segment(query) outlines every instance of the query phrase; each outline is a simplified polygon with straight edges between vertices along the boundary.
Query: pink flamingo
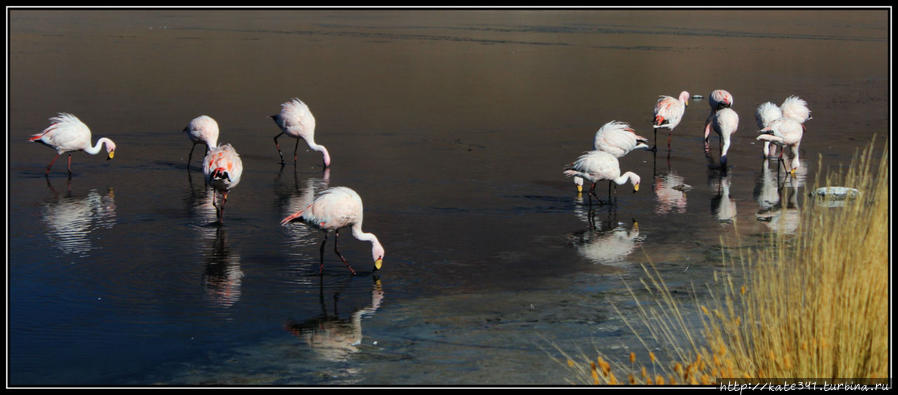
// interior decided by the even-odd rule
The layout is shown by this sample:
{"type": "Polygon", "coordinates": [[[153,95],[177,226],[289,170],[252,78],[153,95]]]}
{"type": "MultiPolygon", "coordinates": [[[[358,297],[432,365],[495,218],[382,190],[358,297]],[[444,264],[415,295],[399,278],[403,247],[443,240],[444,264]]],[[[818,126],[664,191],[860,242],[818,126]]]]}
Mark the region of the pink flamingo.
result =
{"type": "Polygon", "coordinates": [[[372,242],[372,257],[375,271],[381,269],[385,250],[378,239],[373,233],[362,232],[363,212],[363,205],[360,196],[353,190],[347,187],[338,186],[329,188],[321,192],[309,205],[293,214],[286,217],[281,221],[281,225],[285,225],[294,219],[301,217],[301,221],[324,231],[324,239],[320,247],[321,260],[319,270],[323,274],[324,259],[323,261],[324,248],[327,240],[327,233],[331,230],[335,231],[334,251],[351,273],[355,275],[355,271],[339,251],[337,246],[340,228],[351,226],[352,235],[358,240],[372,242]]]}
{"type": "Polygon", "coordinates": [[[595,150],[587,152],[579,157],[572,165],[571,168],[565,170],[563,174],[570,177],[580,177],[593,183],[592,187],[589,193],[602,203],[602,202],[595,193],[596,183],[602,180],[609,180],[609,204],[610,202],[610,194],[611,182],[621,185],[625,184],[628,180],[633,184],[635,193],[639,189],[640,177],[636,174],[629,171],[621,174],[619,162],[615,156],[609,153],[595,150]]]}
{"type": "Polygon", "coordinates": [[[724,108],[731,108],[734,103],[734,98],[728,91],[721,89],[713,90],[709,95],[709,105],[711,111],[705,123],[704,137],[707,142],[710,133],[712,118],[717,111],[724,108]]]}
{"type": "MultiPolygon", "coordinates": [[[[718,135],[722,145],[720,153],[720,159],[721,165],[725,165],[727,160],[727,153],[731,143],[731,135],[735,133],[738,127],[739,119],[737,113],[729,107],[724,107],[714,113],[710,118],[709,128],[712,128],[718,135]]],[[[708,143],[709,136],[706,131],[705,140],[705,145],[706,153],[710,151],[708,143]]]]}
{"type": "MultiPolygon", "coordinates": [[[[650,148],[647,144],[648,140],[644,137],[637,135],[627,122],[611,121],[602,126],[595,134],[594,143],[595,150],[603,151],[611,154],[617,158],[623,157],[631,151],[639,149],[650,150],[650,148]]],[[[582,192],[583,179],[575,175],[573,180],[577,186],[578,192],[582,192]]]]}
{"type": "Polygon", "coordinates": [[[281,104],[281,113],[270,116],[274,121],[283,131],[274,137],[274,141],[283,165],[284,159],[277,140],[284,133],[297,139],[294,151],[294,161],[296,163],[299,138],[302,138],[312,150],[322,152],[324,167],[329,167],[331,160],[328,151],[323,145],[316,144],[314,139],[315,127],[315,119],[307,105],[297,98],[281,104]]]}
{"type": "MultiPolygon", "coordinates": [[[[774,121],[783,117],[782,109],[771,102],[764,102],[757,109],[755,115],[756,120],[759,130],[767,127],[774,121]]],[[[763,156],[766,157],[770,154],[770,142],[765,140],[763,148],[763,156]]]]}
{"type": "Polygon", "coordinates": [[[677,99],[669,96],[660,96],[654,108],[653,117],[653,126],[655,130],[655,147],[652,149],[657,149],[657,128],[668,128],[668,150],[670,150],[670,142],[673,129],[679,124],[685,112],[690,94],[686,91],[682,91],[677,99]]]}
{"type": "Polygon", "coordinates": [[[104,144],[108,154],[107,160],[113,159],[116,146],[113,141],[105,137],[98,139],[95,145],[91,146],[91,133],[88,127],[74,115],[67,113],[60,113],[56,116],[50,118],[51,125],[39,133],[33,135],[29,138],[29,142],[38,142],[56,150],[57,154],[47,167],[45,175],[49,174],[55,161],[64,153],[68,152],[67,174],[71,178],[71,152],[81,150],[92,155],[98,154],[104,144]]]}
{"type": "Polygon", "coordinates": [[[192,158],[192,154],[197,144],[202,143],[206,146],[206,154],[211,149],[216,147],[219,134],[219,128],[217,122],[212,118],[206,115],[201,115],[191,120],[189,124],[182,130],[193,144],[188,157],[188,170],[192,158]]]}
{"type": "MultiPolygon", "coordinates": [[[[779,155],[779,160],[782,161],[783,150],[787,147],[791,150],[793,157],[791,165],[791,169],[787,169],[793,176],[799,165],[799,148],[803,134],[803,128],[800,122],[794,118],[783,117],[772,122],[766,127],[759,131],[761,134],[755,139],[762,141],[773,143],[782,146],[779,155]]],[[[786,162],[783,162],[784,167],[786,162]]]]}
{"type": "Polygon", "coordinates": [[[215,195],[212,202],[215,207],[219,223],[223,223],[223,215],[228,196],[229,190],[237,186],[240,181],[243,169],[242,162],[237,152],[230,144],[225,144],[210,149],[203,161],[203,170],[207,184],[213,187],[218,194],[219,191],[222,195],[222,201],[220,206],[215,204],[215,195]]]}

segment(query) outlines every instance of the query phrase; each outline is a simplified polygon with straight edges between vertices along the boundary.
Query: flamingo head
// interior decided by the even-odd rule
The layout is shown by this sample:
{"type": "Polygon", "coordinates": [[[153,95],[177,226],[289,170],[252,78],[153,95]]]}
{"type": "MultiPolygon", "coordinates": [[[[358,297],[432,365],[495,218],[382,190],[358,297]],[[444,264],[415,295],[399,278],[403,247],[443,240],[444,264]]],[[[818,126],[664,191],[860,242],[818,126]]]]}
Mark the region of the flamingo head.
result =
{"type": "Polygon", "coordinates": [[[380,270],[382,266],[384,254],[385,253],[384,249],[380,243],[376,241],[372,248],[372,257],[374,260],[374,270],[380,270]]]}
{"type": "Polygon", "coordinates": [[[116,147],[115,143],[110,140],[107,139],[107,141],[105,145],[107,152],[108,153],[107,160],[110,160],[114,158],[114,154],[116,147]]]}
{"type": "Polygon", "coordinates": [[[583,186],[582,188],[583,183],[583,179],[579,177],[574,177],[573,180],[577,187],[578,193],[582,193],[582,192],[583,186]]]}
{"type": "Polygon", "coordinates": [[[225,168],[221,167],[214,169],[210,174],[210,178],[215,179],[226,179],[230,181],[229,175],[225,168]]]}
{"type": "Polygon", "coordinates": [[[639,185],[641,180],[639,176],[634,173],[631,172],[630,180],[633,185],[634,189],[634,193],[638,191],[639,189],[639,185]]]}
{"type": "Polygon", "coordinates": [[[688,91],[682,91],[679,96],[679,100],[684,103],[684,105],[688,107],[690,95],[688,91]]]}

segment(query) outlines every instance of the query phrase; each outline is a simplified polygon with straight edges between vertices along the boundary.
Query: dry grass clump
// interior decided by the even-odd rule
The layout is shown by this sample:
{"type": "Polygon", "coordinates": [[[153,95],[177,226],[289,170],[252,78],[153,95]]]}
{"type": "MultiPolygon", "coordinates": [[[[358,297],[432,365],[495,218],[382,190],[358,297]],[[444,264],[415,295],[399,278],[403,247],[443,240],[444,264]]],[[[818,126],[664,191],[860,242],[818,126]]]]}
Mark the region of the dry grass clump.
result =
{"type": "Polygon", "coordinates": [[[886,378],[888,373],[889,183],[888,150],[874,163],[872,144],[857,154],[845,172],[830,172],[822,184],[818,173],[817,186],[850,186],[862,191],[859,198],[846,201],[843,207],[826,207],[807,196],[802,207],[802,220],[794,237],[777,231],[769,236],[769,244],[732,258],[727,264],[729,272],[716,274],[713,282],[706,285],[712,297],[706,306],[695,300],[694,311],[688,311],[675,299],[653,265],[644,268],[646,277],[640,282],[655,300],[651,303],[640,302],[631,289],[630,293],[637,305],[637,317],[627,317],[615,308],[648,352],[648,361],[638,361],[634,353],[622,356],[623,363],[601,354],[594,360],[583,355],[574,359],[561,351],[567,363],[575,372],[578,382],[596,384],[685,385],[717,384],[720,378],[886,378]],[[630,322],[641,323],[652,341],[668,352],[666,363],[659,360],[630,322]],[[702,329],[697,330],[687,324],[687,317],[700,317],[702,329]]]}

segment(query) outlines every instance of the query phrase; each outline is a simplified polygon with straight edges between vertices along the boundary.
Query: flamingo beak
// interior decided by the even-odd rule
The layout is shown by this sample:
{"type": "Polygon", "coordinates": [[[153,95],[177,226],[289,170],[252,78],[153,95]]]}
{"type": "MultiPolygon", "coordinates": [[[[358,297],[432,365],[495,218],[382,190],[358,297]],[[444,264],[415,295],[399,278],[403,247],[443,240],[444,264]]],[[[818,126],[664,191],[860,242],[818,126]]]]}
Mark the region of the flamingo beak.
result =
{"type": "Polygon", "coordinates": [[[577,185],[577,187],[578,193],[582,193],[582,185],[577,185]]]}
{"type": "Polygon", "coordinates": [[[375,271],[380,270],[382,266],[382,259],[377,259],[374,264],[375,271]]]}
{"type": "Polygon", "coordinates": [[[107,160],[109,160],[113,159],[115,150],[111,150],[113,151],[109,151],[108,155],[107,160]]]}
{"type": "Polygon", "coordinates": [[[638,232],[639,230],[638,222],[634,220],[632,230],[638,232]]]}
{"type": "Polygon", "coordinates": [[[639,184],[635,184],[634,187],[634,193],[638,191],[639,189],[639,184]]]}

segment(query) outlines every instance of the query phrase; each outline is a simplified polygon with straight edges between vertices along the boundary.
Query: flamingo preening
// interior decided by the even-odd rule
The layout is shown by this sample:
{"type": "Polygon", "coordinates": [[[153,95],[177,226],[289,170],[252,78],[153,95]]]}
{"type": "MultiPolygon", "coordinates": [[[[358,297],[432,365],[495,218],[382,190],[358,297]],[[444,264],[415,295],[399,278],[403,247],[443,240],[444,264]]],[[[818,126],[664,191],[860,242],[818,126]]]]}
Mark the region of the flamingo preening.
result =
{"type": "Polygon", "coordinates": [[[363,214],[363,203],[357,192],[347,187],[338,186],[329,188],[319,193],[309,205],[298,211],[286,217],[281,221],[281,225],[285,225],[294,219],[300,217],[303,222],[320,229],[325,233],[320,249],[321,258],[319,270],[323,274],[323,259],[324,249],[327,239],[327,233],[332,230],[335,232],[334,251],[351,273],[355,275],[355,271],[339,251],[337,246],[340,228],[351,226],[352,235],[358,240],[372,242],[372,258],[374,262],[374,270],[379,270],[382,266],[382,262],[384,255],[384,249],[376,236],[372,233],[362,232],[363,214]]]}
{"type": "MultiPolygon", "coordinates": [[[[781,118],[789,118],[799,122],[804,132],[806,129],[804,123],[811,118],[809,109],[806,101],[795,95],[787,97],[779,107],[770,102],[766,102],[760,105],[756,111],[756,118],[759,128],[763,129],[769,126],[771,122],[781,118]]],[[[765,140],[763,148],[763,156],[766,158],[772,156],[770,149],[770,142],[765,140]]]]}
{"type": "Polygon", "coordinates": [[[724,108],[731,108],[734,103],[734,98],[728,91],[721,89],[713,90],[709,95],[709,100],[710,112],[708,118],[706,119],[704,133],[704,138],[707,143],[711,128],[712,119],[718,111],[724,108]]]}
{"type": "MultiPolygon", "coordinates": [[[[780,145],[779,160],[782,161],[783,150],[788,147],[792,153],[792,159],[789,171],[793,176],[799,165],[799,148],[803,134],[803,128],[801,122],[792,118],[784,117],[773,121],[767,126],[763,128],[758,132],[762,133],[755,139],[779,145],[780,145]]],[[[783,162],[784,167],[786,162],[783,162]]]]}
{"type": "Polygon", "coordinates": [[[328,150],[322,145],[317,144],[314,139],[315,129],[316,124],[315,119],[308,106],[299,99],[295,98],[282,104],[280,113],[270,116],[274,121],[283,131],[274,137],[274,141],[280,157],[282,166],[284,163],[284,158],[278,143],[278,139],[281,135],[286,134],[297,139],[294,151],[294,164],[297,159],[297,151],[300,137],[302,138],[312,150],[321,152],[323,156],[323,161],[324,167],[329,167],[331,162],[328,150]]]}
{"type": "Polygon", "coordinates": [[[56,150],[57,154],[47,167],[45,175],[48,175],[55,161],[64,153],[68,152],[67,174],[71,178],[71,152],[81,150],[92,155],[98,154],[104,145],[108,154],[107,160],[113,159],[116,146],[112,140],[104,137],[98,139],[95,145],[91,145],[91,131],[78,117],[68,113],[60,113],[56,116],[50,118],[51,125],[39,133],[33,135],[29,138],[29,142],[38,142],[56,150]]]}
{"type": "MultiPolygon", "coordinates": [[[[731,144],[731,136],[737,131],[739,120],[737,113],[729,107],[724,107],[712,114],[710,118],[709,127],[715,131],[719,137],[721,146],[720,151],[720,162],[723,167],[726,163],[728,150],[731,144]]],[[[706,131],[705,140],[705,145],[706,153],[710,151],[708,142],[709,136],[706,131]]]]}

